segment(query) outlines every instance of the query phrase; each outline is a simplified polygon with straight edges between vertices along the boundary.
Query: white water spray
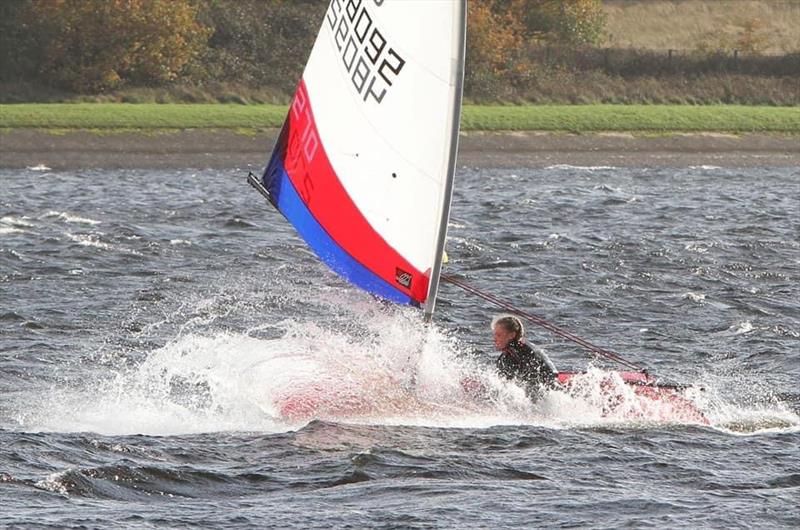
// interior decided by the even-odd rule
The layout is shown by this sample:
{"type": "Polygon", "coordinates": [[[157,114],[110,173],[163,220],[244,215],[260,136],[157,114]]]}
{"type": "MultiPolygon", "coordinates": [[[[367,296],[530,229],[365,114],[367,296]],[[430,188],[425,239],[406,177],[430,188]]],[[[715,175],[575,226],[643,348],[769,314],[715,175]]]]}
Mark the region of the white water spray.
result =
{"type": "MultiPolygon", "coordinates": [[[[252,309],[253,297],[226,294],[227,305],[212,297],[183,302],[179,310],[184,321],[174,339],[148,353],[142,361],[116,368],[105,363],[88,370],[91,376],[43,394],[36,405],[18,414],[18,423],[25,429],[52,431],[163,435],[224,431],[282,432],[296,429],[315,419],[354,423],[483,428],[495,425],[528,424],[554,428],[568,428],[610,424],[641,425],[698,422],[674,413],[669,404],[643,400],[611,373],[593,368],[568,392],[548,392],[533,406],[520,388],[496,376],[488,359],[474,359],[460,352],[456,338],[435,325],[424,325],[415,310],[384,306],[350,290],[315,292],[314,309],[325,318],[290,318],[250,327],[246,332],[217,331],[217,318],[252,309]],[[477,395],[464,382],[473,381],[481,388],[477,395]]],[[[712,383],[692,399],[699,403],[713,425],[735,425],[737,418],[746,422],[750,431],[777,426],[790,429],[800,427],[800,418],[780,403],[756,409],[731,404],[717,394],[712,383]]]]}

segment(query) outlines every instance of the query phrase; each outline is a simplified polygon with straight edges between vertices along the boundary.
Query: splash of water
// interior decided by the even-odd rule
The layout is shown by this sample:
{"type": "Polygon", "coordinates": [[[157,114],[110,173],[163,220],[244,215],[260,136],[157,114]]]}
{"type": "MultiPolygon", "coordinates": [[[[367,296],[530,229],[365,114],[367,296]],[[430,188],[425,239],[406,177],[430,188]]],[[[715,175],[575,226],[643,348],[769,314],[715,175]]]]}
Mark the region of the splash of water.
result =
{"type": "MultiPolygon", "coordinates": [[[[635,425],[704,423],[684,413],[667,400],[644,399],[612,372],[592,368],[567,391],[549,391],[532,406],[521,388],[498,377],[487,363],[482,363],[460,350],[457,337],[436,325],[424,325],[415,311],[385,306],[361,295],[333,290],[315,292],[313,312],[326,318],[292,316],[276,322],[255,324],[243,331],[221,331],[217,318],[252,309],[249,297],[232,295],[184,301],[177,333],[165,345],[152,349],[139,362],[106,362],[87,368],[88,376],[63,387],[51,389],[37,405],[18,415],[18,423],[25,429],[53,431],[165,435],[221,431],[283,432],[296,429],[314,419],[359,423],[483,428],[495,425],[532,424],[558,429],[611,424],[635,425]]],[[[797,429],[800,417],[778,401],[755,405],[737,402],[716,389],[723,383],[708,378],[684,397],[699,406],[711,425],[741,433],[773,428],[797,429]]]]}

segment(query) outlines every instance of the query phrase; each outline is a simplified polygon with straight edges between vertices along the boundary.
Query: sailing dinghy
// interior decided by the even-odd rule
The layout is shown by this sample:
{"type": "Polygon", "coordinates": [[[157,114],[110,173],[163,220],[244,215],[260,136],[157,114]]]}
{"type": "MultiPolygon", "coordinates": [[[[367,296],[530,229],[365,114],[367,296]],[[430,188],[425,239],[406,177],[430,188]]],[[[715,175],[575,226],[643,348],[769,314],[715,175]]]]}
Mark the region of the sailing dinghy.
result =
{"type": "MultiPolygon", "coordinates": [[[[331,269],[355,285],[383,299],[422,308],[426,321],[433,315],[440,278],[456,161],[464,70],[466,26],[466,0],[392,2],[381,0],[331,0],[267,167],[260,178],[251,174],[247,180],[284,215],[314,252],[331,269]]],[[[281,413],[296,416],[316,412],[306,396],[285,402],[281,413]]],[[[638,386],[658,388],[654,379],[624,377],[638,386]]],[[[564,384],[575,376],[562,373],[564,384]]]]}

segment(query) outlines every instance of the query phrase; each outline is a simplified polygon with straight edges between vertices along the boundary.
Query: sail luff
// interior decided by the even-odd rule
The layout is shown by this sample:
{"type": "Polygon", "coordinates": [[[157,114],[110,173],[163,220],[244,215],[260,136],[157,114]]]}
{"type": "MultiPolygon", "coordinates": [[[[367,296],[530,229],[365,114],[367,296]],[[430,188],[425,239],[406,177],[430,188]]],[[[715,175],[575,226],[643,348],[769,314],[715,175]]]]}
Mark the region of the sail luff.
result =
{"type": "Polygon", "coordinates": [[[450,125],[451,133],[447,172],[445,184],[445,200],[443,201],[434,260],[430,278],[429,288],[424,309],[424,317],[426,321],[430,321],[434,312],[440,279],[441,270],[450,212],[458,148],[463,89],[464,71],[466,47],[466,36],[467,0],[460,0],[458,7],[459,13],[456,51],[457,51],[454,88],[453,107],[450,117],[450,125]]]}
{"type": "Polygon", "coordinates": [[[293,226],[322,262],[349,282],[385,300],[424,308],[433,313],[447,229],[458,136],[463,78],[466,0],[431,2],[350,2],[331,0],[273,153],[259,183],[262,192],[293,226]]]}

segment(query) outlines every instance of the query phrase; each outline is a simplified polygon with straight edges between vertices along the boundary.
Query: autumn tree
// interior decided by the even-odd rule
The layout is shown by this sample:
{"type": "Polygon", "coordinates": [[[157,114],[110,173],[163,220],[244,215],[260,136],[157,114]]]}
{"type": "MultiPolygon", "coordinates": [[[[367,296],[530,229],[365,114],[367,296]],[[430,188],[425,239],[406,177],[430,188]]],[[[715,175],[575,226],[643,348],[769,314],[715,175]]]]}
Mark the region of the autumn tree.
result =
{"type": "Polygon", "coordinates": [[[24,23],[24,18],[28,5],[26,0],[6,0],[0,2],[0,81],[16,81],[27,80],[37,70],[40,59],[35,39],[24,23]]]}
{"type": "Polygon", "coordinates": [[[59,86],[81,92],[97,92],[127,84],[157,84],[176,79],[186,64],[203,48],[210,33],[209,29],[198,23],[196,4],[189,0],[29,0],[24,23],[38,36],[41,48],[40,76],[59,86]]]}
{"type": "Polygon", "coordinates": [[[201,19],[214,29],[203,59],[207,78],[238,82],[250,85],[268,85],[293,92],[318,32],[328,2],[319,0],[202,0],[201,19]]]}
{"type": "Polygon", "coordinates": [[[512,78],[522,75],[526,66],[522,55],[523,45],[523,28],[518,17],[508,10],[506,2],[485,0],[481,2],[469,2],[468,7],[468,17],[469,29],[467,33],[465,91],[479,98],[497,97],[512,78]]]}
{"type": "Polygon", "coordinates": [[[527,39],[539,42],[555,43],[565,45],[580,45],[595,44],[602,38],[605,21],[601,0],[509,0],[503,3],[511,13],[521,21],[524,26],[525,35],[527,39]]]}

